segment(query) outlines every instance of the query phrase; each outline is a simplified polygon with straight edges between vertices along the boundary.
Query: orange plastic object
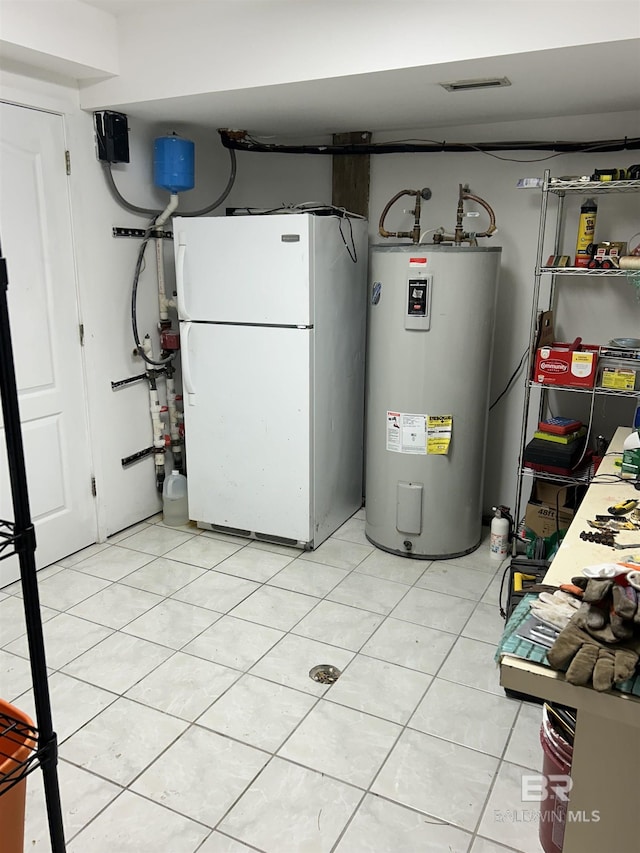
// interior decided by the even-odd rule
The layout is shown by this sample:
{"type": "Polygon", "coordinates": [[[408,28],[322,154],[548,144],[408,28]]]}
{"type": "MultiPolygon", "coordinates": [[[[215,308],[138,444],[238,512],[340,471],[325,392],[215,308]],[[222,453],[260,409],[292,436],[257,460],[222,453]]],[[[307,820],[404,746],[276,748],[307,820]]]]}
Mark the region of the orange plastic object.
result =
{"type": "Polygon", "coordinates": [[[23,853],[26,791],[26,777],[11,787],[14,780],[20,776],[23,770],[23,764],[34,750],[36,746],[34,724],[26,714],[0,698],[0,809],[1,845],[2,853],[23,853]],[[19,721],[20,726],[16,731],[8,719],[19,721]],[[23,730],[22,723],[27,728],[23,730]]]}

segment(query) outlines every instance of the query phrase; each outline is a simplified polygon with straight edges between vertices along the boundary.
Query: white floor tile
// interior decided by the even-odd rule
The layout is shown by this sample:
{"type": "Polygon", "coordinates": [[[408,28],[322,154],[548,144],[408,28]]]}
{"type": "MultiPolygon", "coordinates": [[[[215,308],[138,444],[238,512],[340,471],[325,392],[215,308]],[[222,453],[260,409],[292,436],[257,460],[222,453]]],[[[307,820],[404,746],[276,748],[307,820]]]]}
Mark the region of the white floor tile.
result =
{"type": "Polygon", "coordinates": [[[540,772],[542,766],[543,752],[540,740],[540,730],[542,719],[542,706],[535,704],[523,703],[514,728],[504,757],[505,761],[540,772]]]}
{"type": "Polygon", "coordinates": [[[352,517],[348,520],[333,534],[333,538],[341,539],[370,547],[370,544],[366,538],[365,533],[365,519],[352,517]]]}
{"type": "MultiPolygon", "coordinates": [[[[62,743],[103,710],[117,700],[118,695],[68,676],[60,672],[56,672],[49,677],[48,682],[53,722],[58,738],[58,744],[62,743]]],[[[31,691],[16,700],[16,706],[27,713],[34,721],[36,720],[35,703],[31,691]]]]}
{"type": "Polygon", "coordinates": [[[204,535],[192,537],[183,544],[166,553],[165,556],[170,559],[207,569],[210,569],[240,549],[240,545],[212,538],[204,535]]]}
{"type": "Polygon", "coordinates": [[[416,582],[430,565],[429,561],[411,559],[392,554],[376,549],[359,564],[357,568],[358,572],[410,585],[416,582]]]}
{"type": "Polygon", "coordinates": [[[504,696],[504,690],[499,682],[499,668],[494,660],[495,646],[460,636],[438,673],[439,677],[452,682],[465,685],[490,692],[500,696],[504,696]]]}
{"type": "Polygon", "coordinates": [[[456,684],[436,678],[409,722],[410,727],[498,757],[502,754],[520,706],[518,701],[473,689],[462,684],[456,684]]]}
{"type": "Polygon", "coordinates": [[[368,794],[358,809],[345,834],[336,848],[336,853],[417,853],[422,850],[426,853],[466,853],[471,837],[467,832],[376,796],[368,794]]]}
{"type": "Polygon", "coordinates": [[[413,710],[418,704],[432,680],[431,676],[383,661],[361,655],[357,655],[347,667],[338,680],[325,695],[325,699],[343,705],[401,724],[406,723],[413,710]]]}
{"type": "Polygon", "coordinates": [[[29,661],[24,657],[19,656],[0,649],[0,697],[6,701],[15,704],[15,699],[29,689],[32,684],[31,670],[29,661]]]}
{"type": "MultiPolygon", "coordinates": [[[[5,646],[12,642],[26,632],[24,605],[22,599],[14,596],[11,596],[0,602],[0,646],[5,646]]],[[[43,623],[57,615],[57,610],[41,606],[40,612],[43,623]]]]}
{"type": "Polygon", "coordinates": [[[123,628],[123,632],[175,649],[181,648],[196,637],[217,620],[221,616],[213,611],[175,600],[164,600],[123,628]]]}
{"type": "Polygon", "coordinates": [[[65,568],[70,568],[78,563],[95,555],[109,547],[108,543],[95,543],[62,559],[57,561],[57,564],[65,568]]]}
{"type": "Polygon", "coordinates": [[[392,618],[387,618],[361,650],[361,653],[427,673],[436,674],[457,638],[452,634],[392,618]]]}
{"type": "Polygon", "coordinates": [[[121,697],[71,737],[60,748],[60,757],[121,785],[128,785],[176,739],[187,727],[187,723],[121,697]]]}
{"type": "Polygon", "coordinates": [[[292,628],[318,603],[318,599],[314,597],[271,586],[263,586],[246,598],[232,610],[230,615],[280,630],[286,631],[292,628]]]}
{"type": "MultiPolygon", "coordinates": [[[[470,849],[469,853],[512,853],[516,848],[503,846],[493,841],[477,836],[474,841],[470,849]]],[[[528,851],[518,849],[517,853],[542,853],[542,846],[538,843],[537,847],[533,847],[528,851]]]]}
{"type": "Polygon", "coordinates": [[[72,569],[64,569],[38,583],[39,599],[41,604],[62,611],[67,610],[109,586],[109,581],[81,573],[72,569]]]}
{"type": "Polygon", "coordinates": [[[433,562],[416,583],[418,587],[476,601],[480,599],[491,582],[488,574],[448,563],[433,562]]]}
{"type": "Polygon", "coordinates": [[[256,850],[247,846],[217,831],[212,833],[205,843],[198,849],[198,853],[251,853],[256,850]]]}
{"type": "MultiPolygon", "coordinates": [[[[7,595],[14,595],[23,600],[22,580],[18,580],[4,587],[0,593],[0,600],[7,595]]],[[[61,571],[63,567],[58,564],[53,564],[37,570],[38,585],[41,583],[47,578],[61,571]]]]}
{"type": "Polygon", "coordinates": [[[294,627],[293,633],[343,648],[355,651],[359,650],[385,617],[383,615],[330,601],[322,601],[294,627]]]}
{"type": "Polygon", "coordinates": [[[73,615],[105,626],[110,628],[119,629],[140,616],[162,601],[161,597],[151,593],[121,584],[114,583],[73,607],[69,612],[73,615]]]}
{"type": "Polygon", "coordinates": [[[522,801],[522,776],[528,771],[519,766],[503,762],[500,766],[493,789],[486,805],[478,830],[479,834],[487,838],[512,847],[524,853],[537,853],[541,848],[538,835],[540,803],[522,801]]]}
{"type": "Polygon", "coordinates": [[[130,526],[109,536],[107,540],[107,544],[116,544],[133,535],[146,529],[150,525],[145,520],[136,524],[130,526]]]}
{"type": "Polygon", "coordinates": [[[189,721],[194,720],[240,677],[240,672],[190,655],[178,653],[136,684],[126,693],[127,697],[164,712],[189,721]]]}
{"type": "Polygon", "coordinates": [[[234,685],[197,720],[198,724],[256,747],[272,752],[276,751],[317,700],[312,696],[266,680],[247,675],[234,685]]]}
{"type": "Polygon", "coordinates": [[[326,684],[322,684],[312,680],[309,676],[309,672],[315,665],[330,664],[342,670],[353,657],[353,653],[309,639],[292,635],[287,635],[251,668],[251,673],[287,686],[321,697],[328,688],[326,684]]]}
{"type": "Polygon", "coordinates": [[[351,784],[364,788],[369,785],[393,746],[401,730],[400,726],[355,710],[321,700],[307,716],[278,753],[280,757],[291,760],[351,784]]]}
{"type": "Polygon", "coordinates": [[[194,725],[185,733],[162,755],[162,759],[147,769],[132,786],[132,790],[144,795],[210,827],[214,827],[269,760],[268,754],[194,725]]]}
{"type": "Polygon", "coordinates": [[[304,552],[300,555],[300,559],[332,566],[344,569],[353,569],[373,550],[373,546],[354,543],[339,539],[329,538],[313,551],[304,552]]]}
{"type": "Polygon", "coordinates": [[[151,554],[116,546],[109,546],[74,564],[73,568],[86,574],[112,581],[117,581],[148,563],[154,558],[151,554]]]}
{"type": "Polygon", "coordinates": [[[493,644],[496,646],[499,644],[504,628],[505,624],[500,614],[497,604],[489,604],[479,603],[468,621],[462,631],[462,636],[493,644]]]}
{"type": "MultiPolygon", "coordinates": [[[[208,608],[220,613],[226,613],[257,589],[259,585],[254,582],[238,578],[215,571],[209,571],[171,596],[178,600],[208,608]]],[[[201,541],[201,537],[195,541],[201,541]]]]}
{"type": "Polygon", "coordinates": [[[345,578],[348,572],[346,570],[302,560],[294,560],[269,580],[267,584],[318,597],[323,597],[341,581],[345,578]]]}
{"type": "Polygon", "coordinates": [[[327,598],[340,603],[362,608],[386,615],[392,611],[394,607],[407,592],[409,588],[404,584],[353,572],[329,593],[327,598]]]}
{"type": "Polygon", "coordinates": [[[120,545],[125,548],[157,556],[161,556],[187,542],[192,538],[193,534],[158,525],[149,525],[143,530],[121,540],[120,545]]]}
{"type": "Polygon", "coordinates": [[[69,853],[150,853],[165,851],[175,853],[195,853],[208,832],[206,828],[172,811],[127,791],[119,797],[69,844],[69,853]]]}
{"type": "MultiPolygon", "coordinates": [[[[48,666],[52,669],[58,669],[77,657],[113,633],[112,629],[79,618],[66,613],[60,613],[43,624],[43,630],[46,660],[48,666]]],[[[7,650],[28,659],[29,651],[27,636],[23,636],[7,646],[7,650]]]]}
{"type": "Polygon", "coordinates": [[[291,562],[293,558],[255,549],[242,548],[217,565],[217,570],[222,572],[258,582],[265,582],[291,562]]]}
{"type": "Polygon", "coordinates": [[[222,822],[219,829],[239,840],[269,853],[329,853],[360,799],[362,791],[307,769],[276,758],[272,760],[222,822]]]}
{"type": "Polygon", "coordinates": [[[121,584],[130,586],[163,596],[169,596],[204,574],[206,570],[201,568],[160,557],[162,558],[153,559],[145,565],[123,578],[121,584]]]}
{"type": "Polygon", "coordinates": [[[174,653],[170,649],[126,634],[115,633],[61,669],[65,673],[115,693],[121,694],[162,663],[174,653]]]}
{"type": "Polygon", "coordinates": [[[473,611],[475,603],[466,599],[415,587],[409,591],[401,602],[393,611],[393,617],[407,620],[427,627],[458,634],[473,611]]]}
{"type": "Polygon", "coordinates": [[[241,670],[246,670],[270,650],[284,635],[282,631],[228,616],[224,616],[185,647],[184,652],[241,670]]]}
{"type": "MultiPolygon", "coordinates": [[[[121,792],[121,788],[116,785],[64,761],[59,761],[57,766],[60,790],[65,837],[68,842],[97,814],[121,792]]],[[[42,773],[34,772],[28,777],[27,788],[25,830],[25,850],[35,850],[42,853],[51,849],[42,773]]]]}
{"type": "Polygon", "coordinates": [[[492,757],[422,733],[406,729],[372,787],[373,792],[471,831],[476,827],[499,761],[492,757]]]}

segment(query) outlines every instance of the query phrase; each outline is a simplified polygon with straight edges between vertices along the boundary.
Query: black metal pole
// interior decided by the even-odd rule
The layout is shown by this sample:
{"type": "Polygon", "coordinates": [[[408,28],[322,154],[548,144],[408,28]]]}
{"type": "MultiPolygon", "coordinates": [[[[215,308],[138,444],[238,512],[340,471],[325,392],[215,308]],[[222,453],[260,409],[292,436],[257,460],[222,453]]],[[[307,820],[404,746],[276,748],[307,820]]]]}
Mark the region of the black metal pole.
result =
{"type": "Polygon", "coordinates": [[[36,724],[39,731],[38,748],[42,770],[50,834],[52,853],[65,853],[65,843],[57,768],[57,737],[53,729],[44,644],[34,553],[36,546],[35,533],[30,514],[23,446],[16,385],[7,300],[8,279],[6,263],[0,246],[0,387],[14,516],[15,549],[19,560],[36,714],[36,724]]]}

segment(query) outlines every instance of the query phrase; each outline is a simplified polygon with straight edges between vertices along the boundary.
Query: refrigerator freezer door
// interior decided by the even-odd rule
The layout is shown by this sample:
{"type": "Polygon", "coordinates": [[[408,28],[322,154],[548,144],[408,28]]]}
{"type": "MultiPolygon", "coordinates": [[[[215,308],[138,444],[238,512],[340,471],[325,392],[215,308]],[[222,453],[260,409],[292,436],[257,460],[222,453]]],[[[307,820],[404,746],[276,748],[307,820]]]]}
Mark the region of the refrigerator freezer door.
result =
{"type": "Polygon", "coordinates": [[[313,331],[308,330],[199,323],[182,323],[189,372],[189,388],[185,388],[185,421],[190,517],[195,520],[273,537],[280,537],[306,543],[312,540],[311,473],[310,467],[311,429],[310,373],[313,331]]]}
{"type": "Polygon", "coordinates": [[[311,270],[312,217],[308,214],[287,215],[189,218],[174,217],[174,239],[178,312],[181,320],[271,325],[308,326],[312,324],[312,293],[311,270]]]}

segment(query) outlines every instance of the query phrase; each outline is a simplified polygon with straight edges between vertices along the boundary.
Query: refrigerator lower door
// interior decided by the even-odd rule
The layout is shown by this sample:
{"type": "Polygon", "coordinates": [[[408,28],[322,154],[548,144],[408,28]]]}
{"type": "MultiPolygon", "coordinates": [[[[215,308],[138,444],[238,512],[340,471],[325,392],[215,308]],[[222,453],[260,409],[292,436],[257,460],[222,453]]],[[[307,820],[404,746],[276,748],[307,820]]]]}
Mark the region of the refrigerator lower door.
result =
{"type": "Polygon", "coordinates": [[[312,330],[203,323],[182,323],[185,422],[190,516],[193,520],[243,531],[248,534],[305,543],[313,539],[311,471],[311,404],[310,393],[312,330]]]}

